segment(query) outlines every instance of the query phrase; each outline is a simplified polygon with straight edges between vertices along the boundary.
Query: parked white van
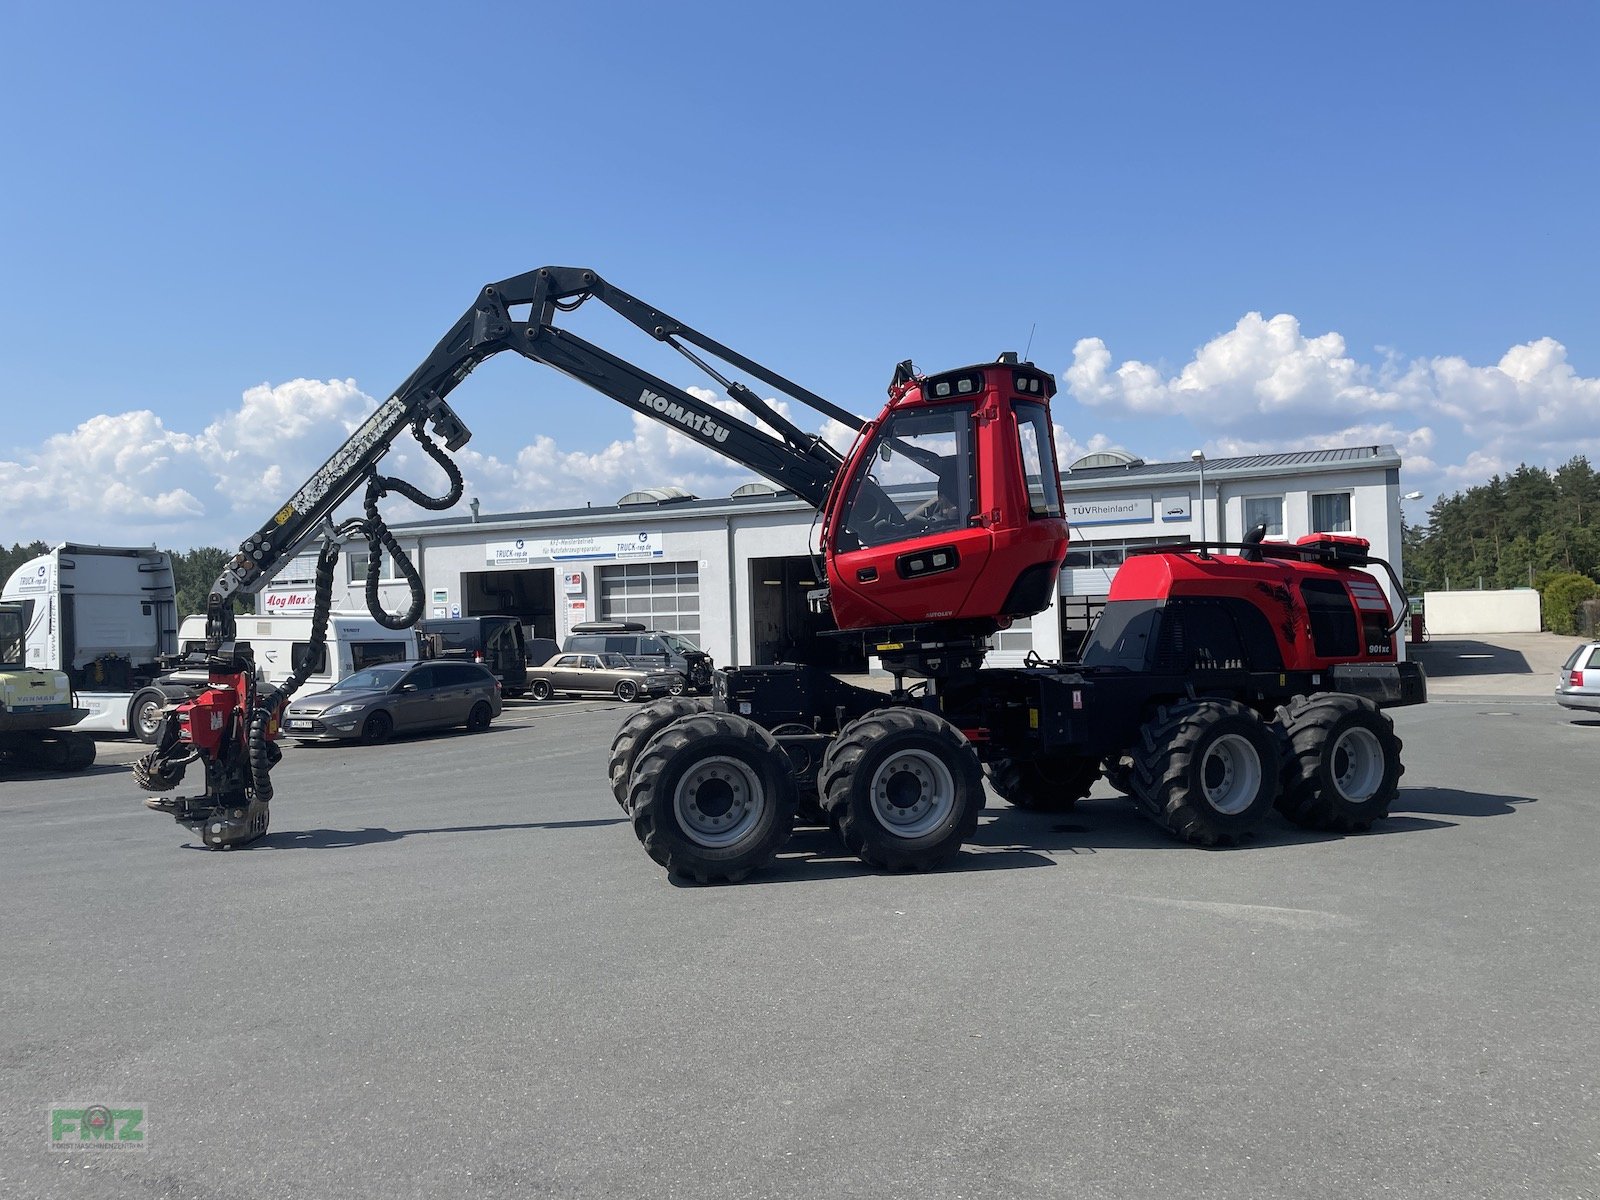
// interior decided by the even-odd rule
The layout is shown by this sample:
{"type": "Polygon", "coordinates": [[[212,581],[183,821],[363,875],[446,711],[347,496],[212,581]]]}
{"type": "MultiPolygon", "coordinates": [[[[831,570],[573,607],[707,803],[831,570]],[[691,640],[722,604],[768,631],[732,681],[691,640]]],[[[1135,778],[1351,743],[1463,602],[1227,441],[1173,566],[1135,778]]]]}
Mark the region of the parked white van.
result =
{"type": "MultiPolygon", "coordinates": [[[[415,660],[423,657],[417,629],[390,630],[365,612],[330,614],[326,642],[321,656],[300,691],[320,691],[356,672],[380,663],[415,660]]],[[[243,615],[236,617],[236,648],[251,650],[262,682],[281,685],[305,660],[310,651],[311,613],[243,615]]],[[[193,697],[208,676],[203,669],[190,668],[168,673],[155,680],[133,700],[132,732],[151,745],[161,736],[164,706],[193,697]]],[[[204,651],[205,616],[191,614],[179,624],[179,652],[204,651]]]]}

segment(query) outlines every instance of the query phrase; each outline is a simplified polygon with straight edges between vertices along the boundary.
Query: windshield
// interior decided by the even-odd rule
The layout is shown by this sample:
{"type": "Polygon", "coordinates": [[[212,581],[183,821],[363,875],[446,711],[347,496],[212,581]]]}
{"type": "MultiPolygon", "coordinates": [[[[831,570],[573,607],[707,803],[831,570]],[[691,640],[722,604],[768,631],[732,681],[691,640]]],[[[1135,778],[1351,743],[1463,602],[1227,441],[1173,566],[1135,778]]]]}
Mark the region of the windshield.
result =
{"type": "Polygon", "coordinates": [[[615,653],[609,653],[601,656],[602,662],[607,668],[618,669],[628,669],[631,665],[625,656],[615,653]]]}
{"type": "Polygon", "coordinates": [[[678,634],[663,632],[660,637],[672,651],[679,653],[693,653],[699,651],[699,647],[691,640],[678,634]]]}
{"type": "Polygon", "coordinates": [[[329,690],[356,691],[389,690],[405,675],[408,668],[399,667],[369,669],[357,672],[336,683],[329,690]]]}
{"type": "Polygon", "coordinates": [[[861,466],[842,518],[840,547],[853,550],[902,539],[964,528],[973,515],[977,492],[972,432],[973,406],[949,404],[931,408],[912,408],[896,411],[879,427],[859,461],[861,466]]]}
{"type": "Polygon", "coordinates": [[[23,623],[21,613],[14,609],[0,610],[0,666],[20,666],[24,664],[23,623]]]}

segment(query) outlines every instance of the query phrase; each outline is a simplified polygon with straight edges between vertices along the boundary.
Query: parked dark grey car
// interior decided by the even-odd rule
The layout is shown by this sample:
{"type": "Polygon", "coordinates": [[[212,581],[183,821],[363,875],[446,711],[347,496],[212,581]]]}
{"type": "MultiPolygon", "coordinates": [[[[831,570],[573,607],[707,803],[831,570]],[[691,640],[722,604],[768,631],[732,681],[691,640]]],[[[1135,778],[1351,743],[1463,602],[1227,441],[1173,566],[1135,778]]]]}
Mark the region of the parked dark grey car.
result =
{"type": "Polygon", "coordinates": [[[500,681],[481,663],[437,661],[385,664],[352,674],[328,690],[293,699],[284,714],[283,735],[301,742],[357,739],[370,743],[382,742],[393,734],[461,725],[475,731],[486,729],[502,709],[500,681]]]}
{"type": "Polygon", "coordinates": [[[711,655],[680,634],[646,629],[641,623],[624,621],[595,621],[575,625],[564,643],[563,653],[622,654],[634,667],[678,672],[689,691],[711,692],[714,665],[711,655]]]}

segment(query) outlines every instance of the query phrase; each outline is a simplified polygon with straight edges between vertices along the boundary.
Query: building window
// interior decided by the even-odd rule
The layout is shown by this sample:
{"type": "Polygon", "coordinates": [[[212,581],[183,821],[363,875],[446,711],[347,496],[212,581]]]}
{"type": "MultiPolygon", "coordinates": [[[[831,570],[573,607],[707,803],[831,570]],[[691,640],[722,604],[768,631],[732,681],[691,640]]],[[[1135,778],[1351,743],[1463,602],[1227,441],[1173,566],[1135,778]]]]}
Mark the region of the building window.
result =
{"type": "Polygon", "coordinates": [[[1284,534],[1283,518],[1283,497],[1256,497],[1244,499],[1244,528],[1246,532],[1253,529],[1259,524],[1265,523],[1267,536],[1280,537],[1284,534]]]}
{"type": "Polygon", "coordinates": [[[1006,652],[1025,653],[1033,648],[1032,617],[1014,619],[1008,628],[998,631],[994,636],[994,650],[1006,652]]]}
{"type": "Polygon", "coordinates": [[[1351,496],[1347,491],[1338,493],[1312,494],[1311,499],[1311,531],[1316,532],[1348,532],[1352,529],[1351,516],[1351,496]]]}
{"type": "Polygon", "coordinates": [[[700,603],[698,565],[692,562],[672,563],[651,562],[600,567],[598,585],[600,607],[603,619],[638,622],[647,628],[697,637],[700,631],[700,603]]]}
{"type": "MultiPolygon", "coordinates": [[[[370,554],[367,549],[356,551],[350,551],[345,554],[348,581],[352,583],[364,583],[366,579],[370,554]]],[[[379,549],[380,578],[384,577],[383,551],[379,549]]]]}

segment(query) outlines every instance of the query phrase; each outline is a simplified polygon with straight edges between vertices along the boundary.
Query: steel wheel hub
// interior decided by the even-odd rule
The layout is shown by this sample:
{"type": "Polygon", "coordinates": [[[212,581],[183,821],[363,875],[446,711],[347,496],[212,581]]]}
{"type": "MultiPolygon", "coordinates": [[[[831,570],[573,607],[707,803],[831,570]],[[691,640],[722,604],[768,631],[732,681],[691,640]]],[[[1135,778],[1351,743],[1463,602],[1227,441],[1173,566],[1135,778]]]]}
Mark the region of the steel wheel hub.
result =
{"type": "Polygon", "coordinates": [[[1250,740],[1238,734],[1226,734],[1213,742],[1206,750],[1201,763],[1201,788],[1206,802],[1214,811],[1226,815],[1236,815],[1247,810],[1260,792],[1263,775],[1260,757],[1250,740]]]}
{"type": "Polygon", "coordinates": [[[702,846],[713,848],[731,845],[747,834],[760,818],[766,805],[766,795],[761,781],[749,764],[730,756],[716,755],[701,759],[686,771],[675,788],[673,798],[675,817],[685,834],[702,846]]]}
{"type": "Polygon", "coordinates": [[[871,800],[873,812],[880,825],[897,836],[912,838],[924,835],[945,821],[955,806],[955,783],[949,768],[936,754],[920,749],[910,749],[892,755],[876,769],[871,780],[871,800]]]}
{"type": "Polygon", "coordinates": [[[1331,751],[1331,772],[1333,785],[1343,800],[1354,803],[1363,802],[1371,798],[1381,786],[1385,767],[1383,750],[1378,738],[1372,731],[1361,727],[1352,727],[1337,737],[1331,751]]]}

